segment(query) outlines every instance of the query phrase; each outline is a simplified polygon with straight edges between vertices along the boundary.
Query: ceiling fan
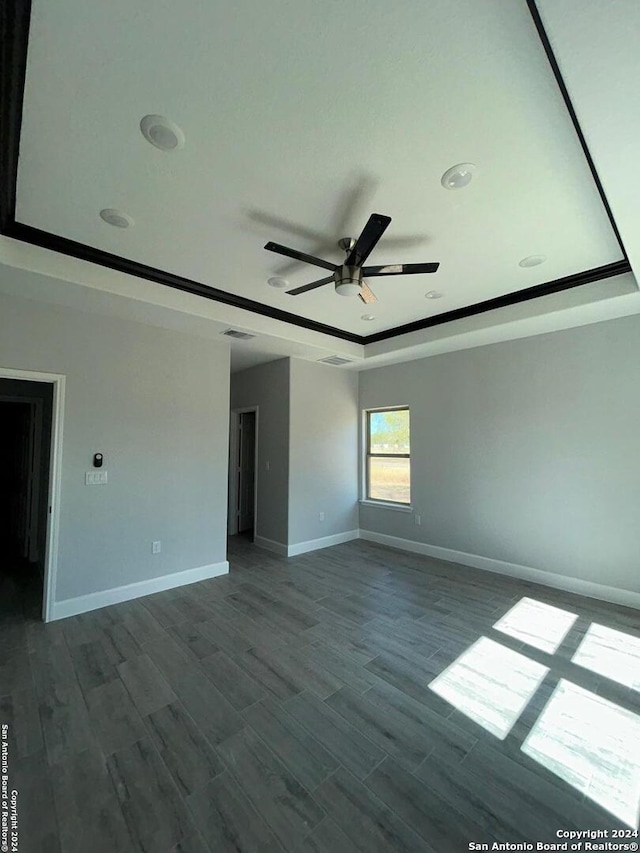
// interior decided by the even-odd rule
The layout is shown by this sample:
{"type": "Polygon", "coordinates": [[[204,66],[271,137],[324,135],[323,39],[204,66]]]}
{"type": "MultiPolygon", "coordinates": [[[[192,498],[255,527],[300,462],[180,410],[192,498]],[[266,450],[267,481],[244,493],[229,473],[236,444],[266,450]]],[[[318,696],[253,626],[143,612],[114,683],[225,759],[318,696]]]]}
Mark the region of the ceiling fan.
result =
{"type": "Polygon", "coordinates": [[[271,242],[267,243],[264,249],[333,271],[330,276],[293,289],[286,292],[290,295],[298,295],[330,283],[334,283],[336,293],[342,296],[358,295],[362,301],[368,304],[376,301],[376,297],[363,279],[365,277],[433,273],[437,271],[440,263],[404,264],[395,264],[383,266],[362,266],[391,222],[391,217],[373,213],[358,238],[342,238],[338,244],[346,253],[344,264],[338,265],[317,257],[271,242]]]}

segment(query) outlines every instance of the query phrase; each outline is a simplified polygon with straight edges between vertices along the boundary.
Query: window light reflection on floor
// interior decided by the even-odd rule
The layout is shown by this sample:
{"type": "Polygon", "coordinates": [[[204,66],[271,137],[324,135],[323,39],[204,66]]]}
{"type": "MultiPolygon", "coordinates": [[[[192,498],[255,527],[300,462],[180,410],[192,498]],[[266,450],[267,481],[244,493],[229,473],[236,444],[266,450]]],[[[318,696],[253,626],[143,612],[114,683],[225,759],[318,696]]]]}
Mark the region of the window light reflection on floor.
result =
{"type": "Polygon", "coordinates": [[[574,614],[536,600],[524,597],[492,626],[497,630],[550,654],[554,653],[567,634],[578,617],[574,614]]]}
{"type": "Polygon", "coordinates": [[[572,662],[640,692],[640,638],[604,626],[593,622],[573,657],[572,662]]]}
{"type": "Polygon", "coordinates": [[[560,680],[548,703],[522,746],[522,751],[634,829],[638,828],[640,805],[640,755],[636,745],[640,743],[640,717],[617,705],[566,680],[560,680]]]}
{"type": "Polygon", "coordinates": [[[483,636],[461,655],[429,685],[432,690],[467,716],[500,739],[506,737],[527,704],[548,672],[546,667],[483,636]]]}

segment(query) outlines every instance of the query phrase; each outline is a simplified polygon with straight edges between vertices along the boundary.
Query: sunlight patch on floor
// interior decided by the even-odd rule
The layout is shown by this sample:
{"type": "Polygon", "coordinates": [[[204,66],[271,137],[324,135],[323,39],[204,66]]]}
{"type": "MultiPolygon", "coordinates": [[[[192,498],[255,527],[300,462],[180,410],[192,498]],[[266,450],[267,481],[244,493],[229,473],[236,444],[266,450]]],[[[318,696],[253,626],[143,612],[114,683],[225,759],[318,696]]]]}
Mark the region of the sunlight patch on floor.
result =
{"type": "Polygon", "coordinates": [[[468,649],[434,680],[428,685],[433,691],[498,738],[505,738],[548,672],[546,667],[483,636],[468,649]]]}
{"type": "Polygon", "coordinates": [[[573,657],[572,662],[640,692],[640,638],[604,626],[593,622],[573,657]]]}
{"type": "Polygon", "coordinates": [[[567,634],[578,617],[574,614],[553,606],[525,597],[507,612],[493,627],[497,630],[550,654],[555,652],[567,634]]]}
{"type": "Polygon", "coordinates": [[[558,684],[548,703],[522,746],[522,751],[634,829],[638,827],[640,803],[640,755],[636,746],[640,741],[640,717],[599,696],[563,679],[558,684]]]}

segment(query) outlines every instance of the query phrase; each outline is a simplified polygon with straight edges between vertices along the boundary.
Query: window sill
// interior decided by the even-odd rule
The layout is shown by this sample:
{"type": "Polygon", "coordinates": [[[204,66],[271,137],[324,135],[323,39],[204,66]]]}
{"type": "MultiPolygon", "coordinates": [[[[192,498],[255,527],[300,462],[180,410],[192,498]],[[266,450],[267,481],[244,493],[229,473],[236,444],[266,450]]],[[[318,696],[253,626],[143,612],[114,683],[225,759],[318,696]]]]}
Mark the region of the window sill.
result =
{"type": "Polygon", "coordinates": [[[413,507],[410,505],[402,505],[393,503],[389,503],[382,501],[362,499],[358,502],[361,506],[374,507],[409,513],[413,512],[413,507]]]}

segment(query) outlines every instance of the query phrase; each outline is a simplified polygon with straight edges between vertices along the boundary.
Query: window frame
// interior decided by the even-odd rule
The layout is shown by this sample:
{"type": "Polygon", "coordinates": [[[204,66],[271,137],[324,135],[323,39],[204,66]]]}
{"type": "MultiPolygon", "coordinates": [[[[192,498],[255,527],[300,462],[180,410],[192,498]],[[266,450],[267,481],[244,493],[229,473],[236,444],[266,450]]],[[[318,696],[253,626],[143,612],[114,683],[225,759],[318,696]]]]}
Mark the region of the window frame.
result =
{"type": "Polygon", "coordinates": [[[411,508],[411,420],[409,405],[400,405],[396,406],[381,407],[364,410],[364,426],[365,432],[364,455],[364,465],[363,502],[372,503],[382,505],[387,505],[394,508],[411,508]],[[409,458],[409,501],[394,501],[387,499],[374,498],[370,496],[370,458],[409,458]],[[409,435],[410,453],[371,453],[371,440],[370,419],[371,415],[383,412],[392,412],[395,411],[407,411],[409,415],[409,435]]]}

